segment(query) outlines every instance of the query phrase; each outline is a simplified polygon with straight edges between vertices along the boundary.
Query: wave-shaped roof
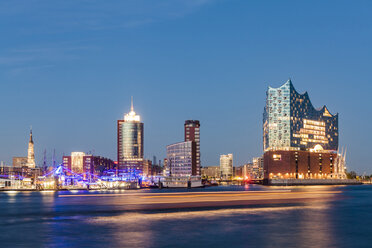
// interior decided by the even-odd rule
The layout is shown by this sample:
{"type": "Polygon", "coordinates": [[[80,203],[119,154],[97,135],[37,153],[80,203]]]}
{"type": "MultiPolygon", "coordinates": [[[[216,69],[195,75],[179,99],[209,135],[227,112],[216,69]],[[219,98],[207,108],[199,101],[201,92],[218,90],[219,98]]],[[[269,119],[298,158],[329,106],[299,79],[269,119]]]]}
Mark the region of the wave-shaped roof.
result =
{"type": "Polygon", "coordinates": [[[324,116],[331,117],[335,117],[339,114],[338,113],[333,115],[324,104],[321,108],[315,108],[312,103],[309,96],[307,91],[306,91],[303,93],[298,93],[298,92],[293,85],[291,79],[288,79],[283,85],[277,88],[274,88],[269,86],[269,89],[278,89],[282,88],[287,87],[289,86],[290,90],[294,92],[297,96],[297,97],[308,100],[309,104],[308,106],[314,111],[318,112],[320,115],[320,113],[324,116]]]}

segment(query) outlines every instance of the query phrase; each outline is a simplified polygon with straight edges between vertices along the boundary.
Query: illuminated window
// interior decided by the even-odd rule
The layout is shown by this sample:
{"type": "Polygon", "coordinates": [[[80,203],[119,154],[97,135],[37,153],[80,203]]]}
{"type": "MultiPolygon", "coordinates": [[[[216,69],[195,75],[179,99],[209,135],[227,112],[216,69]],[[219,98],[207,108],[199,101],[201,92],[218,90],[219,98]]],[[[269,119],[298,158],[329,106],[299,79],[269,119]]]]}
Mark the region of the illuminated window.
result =
{"type": "Polygon", "coordinates": [[[281,154],[273,154],[273,160],[276,161],[281,161],[281,154]]]}

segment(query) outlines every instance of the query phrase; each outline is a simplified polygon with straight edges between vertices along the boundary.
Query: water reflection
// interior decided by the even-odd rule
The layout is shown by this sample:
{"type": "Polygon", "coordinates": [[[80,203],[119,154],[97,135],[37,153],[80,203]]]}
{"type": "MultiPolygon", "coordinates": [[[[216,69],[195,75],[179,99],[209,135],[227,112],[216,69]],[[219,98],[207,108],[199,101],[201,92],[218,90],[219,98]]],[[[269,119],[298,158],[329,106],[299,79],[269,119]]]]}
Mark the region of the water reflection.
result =
{"type": "MultiPolygon", "coordinates": [[[[2,247],[235,247],[347,247],[357,241],[359,245],[367,247],[372,241],[369,234],[372,233],[372,227],[368,225],[358,225],[358,231],[354,230],[358,220],[365,218],[368,223],[372,220],[370,209],[372,205],[372,187],[362,190],[357,187],[321,187],[291,187],[280,187],[279,190],[294,190],[296,195],[302,195],[298,192],[305,191],[307,195],[312,191],[320,192],[321,197],[305,201],[257,204],[248,207],[226,208],[220,209],[208,207],[207,209],[165,209],[127,210],[122,207],[131,202],[133,198],[128,197],[128,192],[117,192],[122,195],[110,197],[84,197],[60,197],[54,192],[37,192],[0,194],[0,242],[2,247]],[[343,191],[341,198],[338,193],[325,194],[325,191],[343,191]]],[[[103,192],[79,192],[75,194],[88,194],[97,195],[103,192]]],[[[217,191],[225,191],[229,189],[225,187],[217,191]]],[[[139,192],[133,192],[140,198],[139,192]]],[[[248,191],[243,186],[241,191],[248,191]]],[[[276,190],[272,187],[265,190],[276,190]]]]}
{"type": "Polygon", "coordinates": [[[310,212],[304,210],[302,215],[301,224],[298,228],[300,238],[305,242],[300,243],[298,247],[309,247],[310,245],[313,247],[333,247],[332,241],[336,237],[332,237],[333,234],[330,223],[330,215],[332,211],[331,205],[327,203],[311,203],[308,205],[312,205],[317,208],[310,212]]]}
{"type": "Polygon", "coordinates": [[[166,246],[187,247],[193,245],[192,240],[199,236],[197,247],[209,246],[216,241],[221,242],[214,244],[219,247],[230,239],[242,241],[236,246],[240,247],[243,243],[248,246],[258,245],[253,240],[260,240],[260,244],[267,247],[272,247],[273,244],[288,246],[288,241],[291,240],[296,244],[304,244],[304,246],[298,245],[296,247],[307,247],[308,242],[314,242],[321,247],[329,247],[326,238],[326,233],[323,229],[328,228],[323,222],[318,220],[324,216],[321,214],[315,219],[311,220],[311,214],[307,216],[303,213],[320,213],[328,210],[327,204],[315,205],[310,205],[303,206],[271,207],[265,207],[246,209],[226,209],[202,211],[191,211],[156,213],[127,213],[116,216],[95,217],[87,220],[87,225],[95,225],[99,230],[108,226],[113,228],[114,232],[115,242],[113,245],[118,245],[122,247],[151,247],[155,244],[161,244],[166,246]],[[233,235],[226,240],[218,235],[233,235]],[[320,223],[323,223],[322,228],[319,228],[320,223]],[[314,225],[314,221],[319,223],[318,225],[314,225]],[[312,235],[305,235],[308,231],[312,235]],[[250,240],[244,238],[252,236],[250,240]],[[304,228],[304,233],[299,229],[304,228]]]}

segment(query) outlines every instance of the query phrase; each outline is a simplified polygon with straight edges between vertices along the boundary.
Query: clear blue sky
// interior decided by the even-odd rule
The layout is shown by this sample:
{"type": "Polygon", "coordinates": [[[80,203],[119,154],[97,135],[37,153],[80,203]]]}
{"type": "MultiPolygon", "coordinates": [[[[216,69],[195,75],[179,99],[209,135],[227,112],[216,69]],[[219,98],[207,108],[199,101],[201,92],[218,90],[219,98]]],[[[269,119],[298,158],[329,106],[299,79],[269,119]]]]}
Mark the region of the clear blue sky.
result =
{"type": "Polygon", "coordinates": [[[307,90],[315,107],[326,104],[332,113],[339,112],[340,146],[347,146],[348,152],[347,159],[349,170],[372,173],[370,156],[372,135],[370,129],[372,121],[371,108],[372,8],[372,1],[259,1],[237,0],[159,0],[105,1],[69,0],[63,1],[39,0],[1,0],[0,6],[0,159],[10,164],[12,156],[26,156],[29,126],[33,125],[37,162],[42,161],[42,151],[47,148],[49,160],[54,147],[59,157],[72,151],[92,151],[96,154],[116,159],[116,123],[130,108],[130,96],[134,97],[135,109],[145,122],[145,156],[165,157],[165,145],[183,140],[183,124],[185,119],[197,119],[201,121],[201,140],[202,166],[219,164],[219,154],[234,153],[235,165],[243,164],[262,153],[262,114],[265,101],[265,91],[269,85],[277,87],[290,78],[299,92],[307,90]]]}

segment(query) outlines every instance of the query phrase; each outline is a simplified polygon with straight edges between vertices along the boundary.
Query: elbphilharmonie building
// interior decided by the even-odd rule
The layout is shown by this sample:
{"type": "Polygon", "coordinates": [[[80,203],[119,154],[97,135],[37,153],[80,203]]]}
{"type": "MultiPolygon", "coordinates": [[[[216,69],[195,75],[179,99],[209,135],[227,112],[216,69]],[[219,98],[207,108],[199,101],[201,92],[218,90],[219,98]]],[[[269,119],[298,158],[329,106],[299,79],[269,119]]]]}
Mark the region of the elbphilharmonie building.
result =
{"type": "Polygon", "coordinates": [[[277,88],[269,87],[267,91],[266,105],[264,109],[263,120],[263,138],[264,160],[264,170],[265,178],[293,178],[297,179],[314,178],[333,178],[338,172],[340,168],[335,168],[335,162],[337,155],[339,137],[338,122],[338,114],[333,114],[324,106],[318,109],[314,108],[311,102],[307,92],[301,94],[297,92],[290,79],[284,84],[277,88]]]}
{"type": "Polygon", "coordinates": [[[338,114],[332,115],[325,105],[319,109],[314,108],[310,100],[307,92],[300,94],[296,91],[291,81],[289,80],[279,88],[268,87],[266,105],[264,112],[263,122],[264,136],[264,151],[281,149],[290,150],[307,150],[312,149],[317,145],[321,145],[324,150],[332,150],[336,151],[338,148],[338,114]]]}

